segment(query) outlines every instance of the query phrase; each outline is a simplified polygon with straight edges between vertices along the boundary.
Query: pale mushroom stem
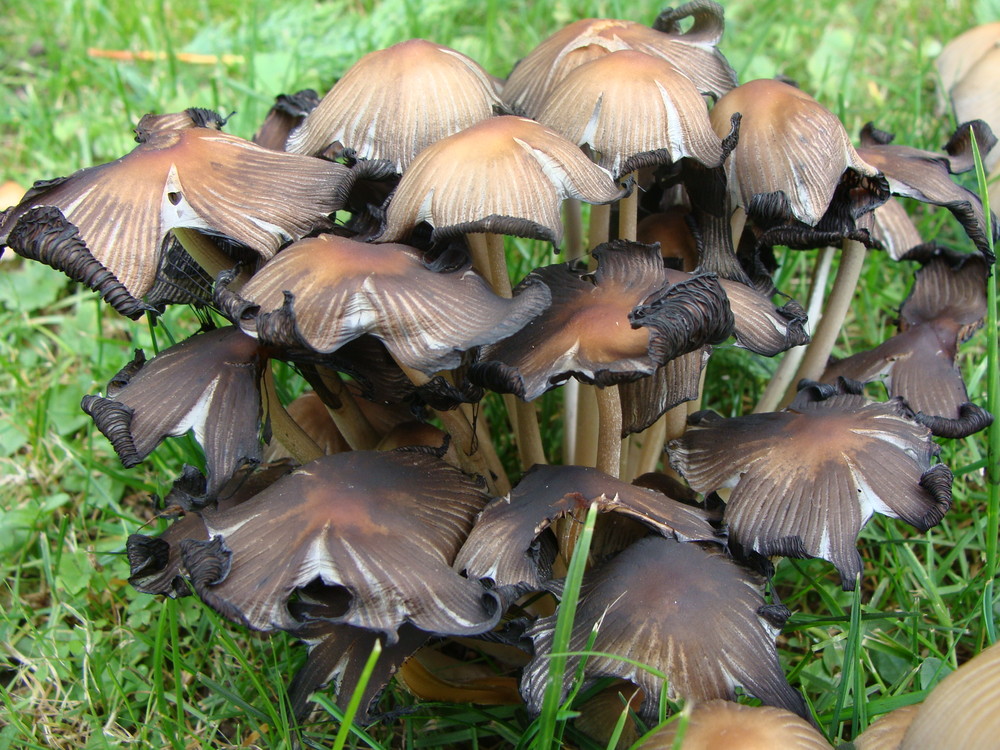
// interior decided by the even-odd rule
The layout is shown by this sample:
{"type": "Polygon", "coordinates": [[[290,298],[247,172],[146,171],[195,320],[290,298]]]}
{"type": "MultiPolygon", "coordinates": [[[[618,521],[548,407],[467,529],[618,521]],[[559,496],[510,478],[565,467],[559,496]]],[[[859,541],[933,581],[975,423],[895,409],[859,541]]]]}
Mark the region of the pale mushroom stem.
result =
{"type": "MultiPolygon", "coordinates": [[[[778,406],[802,360],[807,348],[806,344],[788,349],[752,413],[773,412],[778,406]]],[[[835,247],[828,246],[822,249],[814,271],[808,304],[807,319],[811,328],[815,329],[816,324],[820,319],[824,294],[832,265],[833,257],[836,251],[835,247]]]]}
{"type": "Polygon", "coordinates": [[[316,443],[286,411],[278,398],[271,363],[268,362],[264,370],[264,405],[271,428],[273,436],[300,465],[304,464],[322,457],[324,453],[316,443]]]}
{"type": "Polygon", "coordinates": [[[380,437],[358,406],[354,396],[336,371],[325,367],[318,367],[317,370],[324,385],[338,401],[340,405],[335,407],[323,402],[338,430],[352,450],[372,450],[378,444],[380,437]]]}
{"type": "Polygon", "coordinates": [[[622,413],[619,389],[615,384],[604,388],[597,388],[598,424],[599,422],[596,468],[615,477],[619,477],[621,470],[622,442],[621,438],[622,424],[622,413]]]}
{"type": "MultiPolygon", "coordinates": [[[[172,229],[174,235],[190,256],[214,279],[222,272],[230,270],[237,264],[235,260],[224,254],[211,238],[196,230],[181,227],[172,229]]],[[[250,274],[246,270],[242,270],[227,287],[233,291],[237,291],[250,279],[250,274]]]]}
{"type": "Polygon", "coordinates": [[[649,428],[643,432],[642,437],[643,441],[637,464],[632,478],[655,470],[662,456],[668,429],[668,415],[676,414],[676,410],[672,410],[660,418],[649,428]]]}
{"type": "Polygon", "coordinates": [[[817,380],[821,377],[847,314],[863,267],[866,250],[863,244],[852,240],[845,240],[842,247],[840,263],[823,316],[808,347],[794,379],[785,395],[784,403],[788,402],[794,397],[796,384],[803,379],[817,380]]]}
{"type": "Polygon", "coordinates": [[[582,205],[580,199],[568,198],[563,205],[563,219],[565,235],[565,260],[571,261],[582,257],[584,249],[584,243],[582,219],[582,205]]]}
{"type": "MultiPolygon", "coordinates": [[[[522,469],[527,469],[534,465],[547,463],[534,404],[513,397],[505,399],[505,404],[512,419],[522,469]]],[[[484,238],[490,270],[490,280],[496,293],[508,299],[512,298],[512,290],[506,260],[503,235],[488,233],[480,236],[484,238]]]]}

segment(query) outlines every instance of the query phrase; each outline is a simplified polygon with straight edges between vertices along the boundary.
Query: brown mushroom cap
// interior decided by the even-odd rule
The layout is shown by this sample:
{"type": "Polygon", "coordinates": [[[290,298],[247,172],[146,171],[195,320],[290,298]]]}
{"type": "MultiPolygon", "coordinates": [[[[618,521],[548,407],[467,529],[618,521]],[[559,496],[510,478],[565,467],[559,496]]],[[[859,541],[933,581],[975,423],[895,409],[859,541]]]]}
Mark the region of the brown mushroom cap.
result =
{"type": "Polygon", "coordinates": [[[494,598],[477,583],[461,577],[450,565],[488,497],[476,482],[434,456],[412,452],[353,451],[324,457],[310,462],[235,509],[203,514],[211,540],[206,542],[187,541],[182,544],[183,560],[198,596],[224,616],[258,630],[296,630],[312,617],[383,632],[393,644],[398,629],[405,621],[431,633],[476,634],[491,629],[501,614],[494,598]],[[309,607],[299,618],[289,607],[290,601],[305,594],[322,605],[309,607]]]}
{"type": "Polygon", "coordinates": [[[836,387],[812,385],[804,388],[785,411],[724,419],[712,412],[694,414],[685,435],[667,444],[670,461],[696,491],[707,493],[723,487],[735,487],[727,503],[725,519],[729,526],[731,543],[743,550],[768,555],[823,558],[835,564],[845,589],[851,589],[863,566],[855,546],[856,538],[874,512],[902,519],[922,531],[937,524],[951,505],[951,472],[942,464],[930,465],[939,450],[930,438],[929,430],[915,421],[911,412],[897,399],[884,403],[872,403],[859,394],[860,388],[840,381],[836,387]]]}
{"type": "MultiPolygon", "coordinates": [[[[709,700],[717,697],[735,701],[737,685],[769,705],[782,706],[804,717],[809,715],[803,698],[787,683],[776,656],[775,636],[789,614],[783,606],[765,604],[761,591],[762,581],[721,554],[704,549],[697,545],[651,535],[638,541],[610,561],[586,573],[568,650],[583,651],[593,630],[597,629],[592,651],[583,668],[585,686],[599,677],[618,677],[638,685],[646,696],[639,715],[656,718],[664,679],[668,682],[668,696],[688,700],[709,700]]],[[[550,652],[557,615],[538,620],[528,633],[535,645],[535,657],[526,668],[521,690],[530,711],[539,711],[548,680],[550,652]]],[[[580,657],[569,656],[564,691],[576,673],[580,657]]]]}
{"type": "Polygon", "coordinates": [[[142,352],[109,383],[106,397],[90,395],[83,398],[82,407],[108,439],[126,468],[137,466],[166,436],[180,436],[192,430],[206,457],[210,495],[214,494],[244,460],[259,461],[261,453],[259,434],[261,407],[259,381],[265,357],[256,341],[231,326],[195,335],[165,350],[147,363],[142,352]]]}
{"type": "Polygon", "coordinates": [[[673,720],[647,737],[642,744],[643,750],[673,750],[676,746],[683,750],[778,750],[832,750],[832,746],[815,727],[801,717],[787,710],[771,706],[750,706],[727,701],[714,700],[696,704],[683,730],[683,740],[679,746],[675,745],[685,719],[673,720]]]}
{"type": "Polygon", "coordinates": [[[399,173],[404,171],[416,155],[433,143],[494,115],[503,106],[486,71],[470,58],[450,48],[420,39],[412,39],[364,56],[348,70],[288,140],[287,150],[296,153],[318,155],[335,142],[352,151],[360,158],[389,161],[399,173]]]}
{"type": "Polygon", "coordinates": [[[315,109],[320,99],[314,89],[304,89],[290,95],[284,94],[277,96],[264,121],[253,137],[254,143],[272,150],[285,151],[285,145],[292,130],[302,124],[308,114],[315,109]]]}
{"type": "Polygon", "coordinates": [[[736,85],[735,73],[715,46],[721,38],[723,23],[722,7],[715,2],[691,2],[662,17],[664,32],[631,21],[608,19],[585,19],[572,23],[549,37],[517,64],[501,91],[501,98],[515,110],[534,118],[540,112],[553,88],[578,66],[615,51],[632,50],[665,59],[693,82],[698,91],[717,98],[736,85]],[[688,15],[695,15],[696,23],[685,33],[677,33],[678,22],[688,15]]]}
{"type": "Polygon", "coordinates": [[[708,344],[726,340],[732,331],[732,316],[715,276],[701,275],[670,285],[658,248],[618,240],[595,248],[593,255],[598,265],[594,273],[566,264],[537,269],[527,278],[542,280],[552,291],[552,305],[515,335],[483,349],[480,361],[470,371],[470,379],[494,390],[513,393],[529,402],[571,377],[603,387],[649,375],[667,361],[708,344]]]}
{"type": "MultiPolygon", "coordinates": [[[[789,213],[790,217],[811,227],[818,224],[828,209],[837,187],[847,169],[864,178],[878,178],[879,172],[859,156],[838,118],[805,92],[777,80],[754,80],[737,87],[720,99],[710,113],[711,121],[719,138],[725,137],[731,127],[731,116],[742,113],[739,142],[727,161],[728,184],[733,205],[744,207],[750,215],[766,208],[769,214],[789,213]],[[762,197],[766,197],[767,206],[761,206],[762,197]]],[[[856,216],[874,207],[870,197],[860,194],[851,197],[857,203],[849,210],[856,216]]],[[[884,202],[883,195],[876,203],[884,202]]]]}
{"type": "Polygon", "coordinates": [[[519,117],[505,116],[490,118],[429,146],[409,165],[389,203],[384,231],[377,239],[386,243],[405,239],[417,224],[425,221],[433,227],[432,241],[471,232],[487,232],[537,238],[559,244],[562,236],[561,203],[567,197],[601,205],[620,199],[626,191],[618,186],[607,171],[591,162],[574,143],[535,121],[519,117]]]}
{"type": "Polygon", "coordinates": [[[619,178],[640,168],[692,159],[710,168],[720,167],[725,155],[721,140],[712,129],[705,102],[692,82],[666,60],[632,50],[621,50],[602,56],[575,69],[553,88],[537,118],[541,122],[577,144],[589,146],[600,165],[619,178]]]}
{"type": "MultiPolygon", "coordinates": [[[[55,206],[79,232],[83,252],[106,268],[134,298],[141,298],[153,285],[166,235],[173,228],[190,228],[223,235],[247,246],[266,260],[282,245],[328,223],[328,215],[342,206],[352,173],[344,166],[312,158],[275,152],[213,129],[196,127],[176,130],[154,130],[134,151],[114,162],[81,170],[70,177],[36,183],[17,207],[7,213],[0,224],[0,244],[11,242],[10,235],[24,215],[43,206],[55,206]]],[[[11,243],[13,250],[30,257],[31,248],[11,243]]]]}
{"type": "Polygon", "coordinates": [[[550,534],[540,537],[558,519],[588,508],[592,502],[598,502],[598,512],[619,514],[636,520],[658,534],[683,541],[716,541],[718,535],[709,522],[709,514],[697,508],[680,503],[658,492],[634,486],[590,467],[535,465],[521,480],[508,496],[494,499],[482,512],[455,562],[455,567],[478,579],[489,579],[499,587],[522,587],[538,591],[550,577],[555,541],[550,534]]]}
{"type": "Polygon", "coordinates": [[[245,332],[273,345],[330,353],[368,332],[380,339],[399,362],[429,374],[459,365],[462,352],[479,345],[496,341],[517,331],[549,305],[550,294],[544,284],[528,284],[512,299],[500,298],[468,265],[442,274],[429,269],[416,249],[396,244],[367,244],[327,234],[295,243],[269,262],[237,293],[217,293],[220,306],[245,332]]]}

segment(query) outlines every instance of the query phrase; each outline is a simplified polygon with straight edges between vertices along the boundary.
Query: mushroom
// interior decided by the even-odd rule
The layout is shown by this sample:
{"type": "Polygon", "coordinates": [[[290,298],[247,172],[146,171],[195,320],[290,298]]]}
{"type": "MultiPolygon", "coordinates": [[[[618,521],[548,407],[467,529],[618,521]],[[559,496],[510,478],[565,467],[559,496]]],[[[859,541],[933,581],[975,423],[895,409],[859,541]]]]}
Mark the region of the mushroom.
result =
{"type": "Polygon", "coordinates": [[[254,143],[271,150],[284,151],[286,142],[291,131],[303,123],[308,114],[314,110],[319,102],[319,97],[313,89],[304,89],[290,95],[282,94],[276,97],[275,102],[253,138],[254,143]]]}
{"type": "Polygon", "coordinates": [[[399,627],[408,622],[427,632],[447,634],[477,634],[493,628],[501,613],[494,597],[477,583],[461,577],[451,566],[487,496],[477,483],[434,456],[410,451],[354,451],[323,457],[301,467],[237,508],[203,514],[210,541],[185,540],[182,544],[183,561],[200,598],[225,617],[257,630],[295,630],[314,618],[385,633],[389,646],[397,641],[399,627]],[[301,600],[310,606],[290,606],[301,600]]]}
{"type": "Polygon", "coordinates": [[[738,552],[820,558],[831,561],[838,570],[844,590],[852,590],[863,566],[855,546],[857,535],[875,512],[902,519],[921,531],[936,525],[951,505],[952,474],[944,464],[930,464],[939,451],[927,428],[918,423],[899,398],[885,403],[870,402],[860,394],[861,385],[840,379],[835,386],[806,384],[786,410],[725,419],[710,410],[692,415],[686,435],[667,443],[670,462],[697,492],[706,493],[732,486],[724,517],[729,529],[730,546],[738,552]]]}
{"type": "MultiPolygon", "coordinates": [[[[776,705],[806,717],[810,715],[802,697],[787,683],[777,659],[775,637],[790,613],[784,606],[765,603],[759,578],[722,555],[694,544],[655,536],[643,538],[613,558],[585,575],[569,645],[570,652],[591,651],[581,668],[579,656],[569,655],[563,693],[578,670],[582,669],[584,689],[602,676],[624,679],[638,686],[645,697],[638,714],[646,720],[657,717],[665,682],[668,697],[694,701],[735,698],[737,686],[769,705],[776,705]]],[[[522,689],[529,711],[538,712],[546,688],[556,616],[539,619],[527,632],[535,644],[535,656],[525,669],[522,689]]]]}

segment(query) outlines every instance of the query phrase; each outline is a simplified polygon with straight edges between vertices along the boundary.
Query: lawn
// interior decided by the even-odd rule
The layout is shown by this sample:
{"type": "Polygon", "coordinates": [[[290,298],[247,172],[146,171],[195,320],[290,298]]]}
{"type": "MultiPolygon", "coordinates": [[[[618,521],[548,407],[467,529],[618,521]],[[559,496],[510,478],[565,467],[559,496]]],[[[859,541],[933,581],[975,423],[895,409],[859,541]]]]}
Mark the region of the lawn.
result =
{"type": "MultiPolygon", "coordinates": [[[[0,748],[293,747],[298,736],[283,690],[306,652],[290,636],[265,636],[230,624],[194,597],[161,601],[131,588],[124,544],[129,534],[166,528],[151,497],[164,497],[184,464],[202,462],[192,437],[169,439],[135,469],[125,469],[79,404],[82,395],[100,392],[139,347],[151,355],[194,332],[209,314],[172,307],[156,326],[124,319],[54,270],[7,254],[0,266],[0,560],[5,582],[0,592],[0,748]]],[[[226,131],[251,138],[277,95],[309,87],[323,94],[362,54],[417,36],[456,48],[500,78],[545,37],[575,19],[603,16],[651,23],[662,8],[648,2],[469,3],[456,0],[361,2],[158,0],[146,16],[138,5],[117,0],[0,0],[6,28],[0,55],[0,180],[29,185],[116,159],[134,148],[134,124],[143,114],[203,106],[229,116],[226,131]]],[[[991,580],[997,569],[996,492],[987,482],[987,432],[942,441],[941,459],[955,474],[954,505],[939,525],[925,533],[877,514],[858,541],[866,569],[858,592],[844,592],[829,562],[782,559],[771,585],[792,614],[779,639],[780,660],[791,685],[802,692],[831,743],[850,740],[881,713],[919,701],[951,671],[995,641],[1000,598],[991,580]]],[[[722,50],[742,81],[785,75],[838,115],[853,138],[869,120],[907,145],[939,151],[957,124],[941,100],[933,61],[948,40],[975,24],[1000,18],[1000,6],[987,0],[792,3],[788,0],[728,1],[722,50]]],[[[393,684],[381,704],[387,714],[371,728],[356,726],[347,742],[359,747],[505,747],[539,729],[522,707],[420,701],[393,684]]],[[[873,346],[894,332],[894,317],[912,282],[914,267],[871,252],[834,353],[838,358],[873,346]]],[[[717,348],[708,370],[703,405],[729,417],[752,410],[776,362],[726,344],[717,348]]],[[[973,402],[986,406],[989,386],[988,326],[961,347],[958,360],[973,402]]],[[[946,210],[908,202],[921,236],[968,253],[975,249],[946,210]]],[[[787,253],[775,280],[780,290],[803,302],[808,296],[814,253],[787,253]]],[[[301,737],[318,748],[332,746],[342,715],[328,693],[301,737]]],[[[551,261],[542,242],[516,240],[506,246],[512,266],[524,270],[551,261]]],[[[552,393],[541,401],[546,446],[557,451],[559,397],[552,393]]],[[[300,380],[279,372],[283,396],[301,388],[300,380]]],[[[566,742],[601,748],[569,726],[566,742]]],[[[517,470],[509,441],[499,441],[506,462],[517,470]]],[[[975,175],[957,178],[975,189],[975,175]]]]}

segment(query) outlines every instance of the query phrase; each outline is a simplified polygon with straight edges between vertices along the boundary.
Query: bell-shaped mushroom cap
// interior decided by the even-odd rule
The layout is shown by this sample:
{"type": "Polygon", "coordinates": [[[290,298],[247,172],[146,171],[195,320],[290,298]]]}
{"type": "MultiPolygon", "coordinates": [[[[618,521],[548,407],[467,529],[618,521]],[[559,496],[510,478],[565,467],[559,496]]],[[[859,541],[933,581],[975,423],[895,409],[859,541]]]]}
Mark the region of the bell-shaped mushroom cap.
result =
{"type": "Polygon", "coordinates": [[[961,748],[965,750],[990,750],[996,746],[1000,730],[1000,712],[996,709],[1000,701],[1000,644],[993,644],[941,681],[931,692],[911,722],[900,745],[900,750],[922,750],[928,748],[961,748]]]}
{"type": "Polygon", "coordinates": [[[478,583],[462,577],[450,566],[488,497],[476,482],[434,456],[413,452],[354,451],[320,458],[301,467],[249,501],[231,510],[203,514],[212,541],[182,543],[183,558],[198,596],[224,616],[258,630],[296,630],[312,617],[383,632],[393,644],[399,627],[406,621],[428,632],[447,634],[477,634],[493,628],[501,614],[495,599],[478,583]],[[307,611],[299,619],[289,608],[289,601],[307,589],[311,598],[327,603],[318,615],[307,611]]]}
{"type": "Polygon", "coordinates": [[[231,479],[219,490],[217,496],[210,496],[204,476],[195,468],[186,466],[164,500],[164,505],[172,511],[179,510],[184,514],[156,537],[136,533],[130,534],[126,543],[126,553],[130,568],[129,584],[142,593],[168,596],[172,598],[189,595],[191,591],[182,572],[180,545],[186,539],[208,540],[209,536],[198,510],[211,502],[221,509],[233,507],[253,496],[293,469],[294,465],[289,460],[268,464],[245,464],[238,468],[231,479]]]}
{"type": "Polygon", "coordinates": [[[295,243],[265,265],[237,294],[223,290],[216,294],[221,309],[247,333],[275,346],[309,349],[327,354],[368,332],[380,339],[399,362],[430,374],[459,365],[463,351],[510,336],[549,305],[549,289],[537,282],[526,284],[512,300],[495,295],[486,282],[466,265],[442,274],[428,268],[415,248],[393,244],[368,244],[332,235],[323,235],[295,243]]]}
{"type": "MultiPolygon", "coordinates": [[[[949,175],[969,170],[971,162],[971,128],[984,156],[992,149],[997,139],[983,121],[961,125],[953,135],[946,147],[948,154],[939,154],[904,146],[892,145],[893,134],[875,129],[869,122],[862,131],[858,152],[864,160],[880,170],[888,180],[890,191],[894,194],[947,208],[959,221],[980,252],[992,263],[994,258],[986,236],[986,222],[981,200],[977,195],[954,182],[949,175]]],[[[994,240],[1000,239],[1000,230],[993,216],[994,240]]]]}
{"type": "Polygon", "coordinates": [[[618,186],[607,171],[591,162],[576,144],[533,120],[510,116],[492,117],[429,146],[410,164],[388,204],[385,228],[377,240],[385,242],[399,241],[407,237],[418,223],[426,222],[433,227],[432,241],[470,232],[485,232],[530,237],[560,243],[562,235],[561,204],[566,197],[594,204],[610,203],[622,197],[626,191],[618,186]]]}
{"type": "Polygon", "coordinates": [[[563,264],[536,269],[525,281],[541,279],[552,291],[552,305],[515,335],[482,349],[481,360],[470,369],[470,379],[496,391],[513,393],[529,402],[571,377],[603,387],[649,375],[667,361],[707,344],[725,340],[732,333],[732,315],[715,275],[700,275],[673,285],[669,284],[658,247],[620,241],[602,244],[592,252],[599,266],[592,274],[579,267],[563,264]]]}
{"type": "Polygon", "coordinates": [[[863,566],[855,546],[856,538],[874,512],[902,519],[922,531],[937,524],[951,505],[951,472],[942,464],[930,465],[939,450],[928,429],[915,421],[912,414],[898,398],[885,403],[871,403],[860,394],[860,386],[839,381],[837,386],[807,385],[785,411],[725,419],[710,411],[693,415],[685,435],[668,443],[669,460],[697,492],[707,493],[723,487],[733,487],[725,512],[732,546],[743,551],[795,557],[818,557],[832,562],[840,574],[843,587],[850,591],[863,566]]]}
{"type": "MultiPolygon", "coordinates": [[[[996,100],[996,80],[1000,65],[1000,48],[993,46],[977,59],[961,79],[948,90],[957,121],[982,120],[995,130],[1000,131],[1000,108],[996,100]]],[[[982,155],[986,168],[992,172],[1000,161],[1000,151],[982,155]]]]}
{"type": "Polygon", "coordinates": [[[947,93],[951,90],[983,56],[1000,44],[1000,22],[981,24],[960,34],[945,45],[935,62],[942,86],[947,93]]]}
{"type": "Polygon", "coordinates": [[[290,95],[282,94],[275,98],[275,102],[253,138],[254,143],[271,150],[285,151],[286,142],[291,131],[302,124],[308,114],[315,109],[319,102],[319,97],[314,89],[304,89],[290,95]]]}
{"type": "Polygon", "coordinates": [[[108,439],[126,469],[136,466],[167,436],[180,436],[192,429],[206,456],[209,494],[214,495],[244,460],[259,461],[261,453],[259,434],[261,407],[259,380],[265,356],[255,341],[232,326],[195,335],[164,351],[147,363],[141,351],[109,384],[106,397],[88,395],[83,398],[82,407],[108,439]]]}
{"type": "Polygon", "coordinates": [[[508,105],[530,117],[537,117],[555,86],[577,67],[606,54],[622,50],[633,50],[664,59],[692,81],[698,91],[717,98],[736,85],[736,75],[716,46],[721,39],[724,25],[722,6],[715,2],[696,0],[666,12],[658,19],[658,30],[632,21],[608,19],[585,19],[573,23],[550,36],[517,64],[501,91],[501,96],[508,105]],[[679,22],[689,16],[695,17],[695,23],[684,33],[679,32],[679,22]]]}
{"type": "Polygon", "coordinates": [[[623,50],[602,56],[575,69],[553,88],[537,119],[577,144],[590,147],[598,164],[619,178],[640,168],[692,159],[709,168],[720,167],[725,156],[721,138],[713,132],[705,102],[692,82],[665,60],[632,50],[623,50]]]}
{"type": "Polygon", "coordinates": [[[558,519],[588,508],[592,502],[597,502],[599,512],[620,514],[638,521],[656,533],[683,541],[715,541],[718,535],[709,522],[709,513],[676,501],[658,492],[634,486],[591,467],[535,465],[506,497],[496,498],[484,510],[455,561],[455,567],[466,572],[471,578],[489,579],[499,587],[522,587],[528,590],[539,590],[550,577],[555,548],[551,533],[540,537],[558,519]]]}
{"type": "Polygon", "coordinates": [[[863,382],[881,380],[886,383],[890,396],[902,398],[917,415],[917,419],[936,435],[953,438],[965,437],[988,426],[993,420],[989,413],[970,402],[961,372],[955,363],[958,346],[982,325],[986,310],[986,281],[989,267],[981,256],[952,253],[933,246],[923,246],[907,257],[925,263],[917,273],[915,284],[900,311],[900,332],[872,350],[861,352],[830,365],[821,378],[826,382],[833,382],[840,376],[863,382]]]}
{"type": "MultiPolygon", "coordinates": [[[[743,207],[751,217],[760,214],[775,218],[785,215],[809,226],[816,226],[827,212],[839,183],[847,170],[855,172],[864,188],[867,179],[879,178],[878,170],[864,161],[853,147],[844,127],[836,116],[803,91],[777,80],[754,80],[737,87],[720,99],[710,113],[711,122],[720,138],[730,132],[732,115],[742,113],[739,142],[727,161],[728,184],[733,205],[743,207]]],[[[868,189],[851,190],[849,213],[854,219],[885,200],[884,194],[874,197],[868,189]]]]}
{"type": "Polygon", "coordinates": [[[287,150],[291,152],[318,155],[337,142],[360,158],[389,161],[398,172],[403,172],[415,156],[433,143],[494,115],[503,106],[486,71],[470,58],[452,49],[420,39],[412,39],[364,56],[348,70],[288,140],[287,150]]]}
{"type": "Polygon", "coordinates": [[[832,745],[805,719],[785,709],[772,706],[750,706],[722,700],[713,700],[696,704],[684,728],[683,740],[679,745],[675,745],[684,720],[673,720],[647,737],[642,744],[643,750],[673,750],[676,746],[680,750],[722,750],[726,748],[748,750],[832,750],[832,745]]]}
{"type": "Polygon", "coordinates": [[[366,662],[377,640],[382,642],[382,650],[362,693],[359,707],[361,720],[370,719],[383,690],[405,660],[425,643],[431,635],[410,625],[400,627],[398,642],[386,645],[386,638],[381,634],[348,625],[313,620],[295,633],[308,645],[309,653],[304,664],[296,673],[288,687],[287,692],[294,716],[300,721],[305,720],[311,707],[310,695],[332,684],[337,704],[342,710],[346,709],[363,675],[366,662]]]}
{"type": "Polygon", "coordinates": [[[853,740],[852,744],[854,750],[898,750],[907,729],[921,707],[919,703],[899,708],[881,716],[853,740]]]}
{"type": "MultiPolygon", "coordinates": [[[[723,556],[694,544],[653,536],[641,539],[608,562],[586,574],[568,650],[583,651],[596,624],[601,622],[584,669],[584,685],[602,677],[619,677],[640,686],[646,696],[639,714],[646,718],[657,717],[664,678],[671,698],[696,701],[720,698],[735,700],[737,685],[769,705],[776,705],[808,717],[804,699],[787,683],[777,658],[775,637],[789,615],[786,607],[765,603],[757,576],[723,556]],[[627,660],[603,655],[614,654],[627,660]]],[[[530,711],[538,712],[549,676],[549,658],[557,615],[540,619],[528,632],[535,645],[535,657],[526,668],[521,690],[530,711]]],[[[576,673],[579,657],[569,656],[563,691],[576,673]]]]}
{"type": "Polygon", "coordinates": [[[55,206],[78,231],[84,246],[79,250],[105,267],[134,298],[141,298],[153,285],[167,233],[173,228],[191,228],[225,236],[251,248],[262,258],[269,258],[284,244],[328,223],[328,215],[342,206],[353,174],[345,166],[308,157],[274,152],[234,136],[206,128],[154,131],[133,152],[114,162],[84,169],[69,177],[34,184],[19,205],[7,213],[0,224],[0,245],[9,244],[19,254],[31,256],[31,247],[13,243],[9,236],[23,216],[42,206],[55,206]]]}

